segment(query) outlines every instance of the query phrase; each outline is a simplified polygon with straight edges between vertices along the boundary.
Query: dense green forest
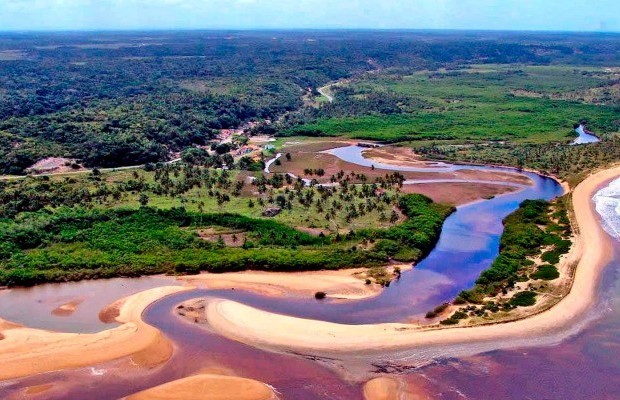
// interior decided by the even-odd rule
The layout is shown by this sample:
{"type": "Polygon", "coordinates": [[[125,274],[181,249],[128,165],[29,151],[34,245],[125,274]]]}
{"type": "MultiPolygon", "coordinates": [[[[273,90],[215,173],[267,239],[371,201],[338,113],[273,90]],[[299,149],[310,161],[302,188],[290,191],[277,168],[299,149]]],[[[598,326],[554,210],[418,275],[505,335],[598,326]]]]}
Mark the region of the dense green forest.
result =
{"type": "MultiPolygon", "coordinates": [[[[325,134],[344,134],[353,121],[329,122],[334,118],[365,116],[360,122],[376,132],[362,136],[395,140],[411,138],[411,132],[420,132],[426,137],[460,135],[432,117],[420,128],[410,127],[413,115],[435,105],[429,100],[387,85],[388,90],[364,92],[343,88],[336,92],[337,101],[318,110],[304,105],[302,98],[328,82],[360,76],[369,71],[409,76],[419,71],[436,71],[483,63],[499,65],[525,64],[554,65],[618,65],[620,43],[613,34],[541,34],[425,32],[220,32],[0,34],[0,173],[19,174],[42,158],[52,156],[75,158],[87,166],[118,166],[163,161],[190,146],[205,144],[214,138],[219,129],[239,127],[252,120],[264,123],[256,131],[284,134],[291,131],[325,134]],[[391,117],[379,124],[376,115],[391,117]],[[277,120],[283,123],[272,126],[264,122],[277,120]],[[438,126],[442,132],[424,127],[438,126]]],[[[588,112],[567,112],[571,119],[593,114],[588,112]]],[[[565,123],[552,129],[556,139],[565,123]]],[[[517,105],[528,109],[548,103],[517,105]]],[[[600,120],[601,126],[608,126],[609,120],[600,120]]],[[[592,116],[592,124],[599,120],[592,116]]]]}
{"type": "Polygon", "coordinates": [[[47,209],[34,212],[22,212],[17,217],[0,220],[0,284],[12,286],[30,285],[47,282],[165,273],[196,273],[200,271],[222,272],[255,269],[278,271],[295,271],[383,265],[393,258],[415,261],[427,254],[437,241],[444,220],[455,209],[434,203],[423,195],[404,195],[399,202],[401,210],[408,218],[406,222],[388,229],[368,229],[361,232],[350,231],[347,235],[314,236],[272,220],[256,219],[228,213],[209,214],[191,213],[181,208],[162,210],[146,207],[135,209],[94,209],[61,207],[53,211],[47,209]],[[227,246],[221,238],[215,242],[204,241],[199,234],[200,229],[214,227],[234,229],[243,237],[241,246],[227,246]]]}

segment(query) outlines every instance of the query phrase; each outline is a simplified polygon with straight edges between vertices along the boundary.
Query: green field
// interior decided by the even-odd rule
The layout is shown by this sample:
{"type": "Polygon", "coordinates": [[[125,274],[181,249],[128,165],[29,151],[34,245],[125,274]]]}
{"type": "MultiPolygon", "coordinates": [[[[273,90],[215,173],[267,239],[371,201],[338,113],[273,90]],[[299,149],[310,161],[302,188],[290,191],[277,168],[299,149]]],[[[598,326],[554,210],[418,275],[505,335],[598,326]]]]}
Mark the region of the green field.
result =
{"type": "Polygon", "coordinates": [[[366,77],[345,85],[346,90],[336,86],[336,100],[331,108],[318,113],[318,117],[302,125],[289,128],[284,134],[299,134],[337,136],[388,141],[461,139],[459,140],[507,140],[519,142],[533,142],[566,141],[575,136],[573,125],[582,120],[587,120],[589,129],[601,135],[620,131],[618,103],[611,105],[589,104],[586,98],[580,99],[578,95],[581,91],[610,85],[617,76],[602,70],[580,69],[566,67],[508,66],[485,65],[464,70],[432,72],[427,71],[406,76],[387,74],[366,77]],[[391,99],[397,99],[397,109],[390,107],[388,112],[381,111],[391,99]],[[360,114],[351,113],[356,107],[365,111],[360,114]]]}

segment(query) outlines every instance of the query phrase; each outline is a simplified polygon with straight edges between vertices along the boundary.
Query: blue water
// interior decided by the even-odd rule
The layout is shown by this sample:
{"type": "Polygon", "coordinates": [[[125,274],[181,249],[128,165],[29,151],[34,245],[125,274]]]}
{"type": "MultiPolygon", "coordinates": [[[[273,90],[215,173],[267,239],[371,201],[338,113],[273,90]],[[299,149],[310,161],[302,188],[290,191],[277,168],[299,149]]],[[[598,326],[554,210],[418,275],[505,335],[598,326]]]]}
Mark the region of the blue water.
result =
{"type": "Polygon", "coordinates": [[[579,137],[574,140],[572,144],[586,144],[599,142],[601,140],[596,136],[586,132],[586,129],[584,125],[579,125],[575,130],[579,135],[579,137]]]}

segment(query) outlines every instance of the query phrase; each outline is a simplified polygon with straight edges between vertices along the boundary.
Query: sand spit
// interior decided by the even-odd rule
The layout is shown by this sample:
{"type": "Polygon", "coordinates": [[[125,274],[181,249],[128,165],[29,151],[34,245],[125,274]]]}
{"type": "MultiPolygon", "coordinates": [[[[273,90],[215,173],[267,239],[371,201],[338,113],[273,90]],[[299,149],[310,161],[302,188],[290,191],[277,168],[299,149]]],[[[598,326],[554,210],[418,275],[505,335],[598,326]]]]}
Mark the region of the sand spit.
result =
{"type": "Polygon", "coordinates": [[[611,259],[612,252],[611,239],[602,229],[592,201],[593,195],[603,183],[620,175],[620,166],[592,175],[576,187],[572,195],[579,235],[573,250],[580,259],[570,293],[551,309],[523,319],[509,323],[461,328],[424,328],[414,325],[399,323],[348,325],[298,318],[266,312],[230,300],[213,300],[207,304],[205,315],[211,328],[227,337],[248,344],[274,349],[299,351],[327,351],[333,353],[346,353],[408,349],[433,345],[457,344],[516,338],[522,338],[525,333],[535,336],[566,327],[573,323],[591,307],[594,301],[600,272],[611,259]]]}
{"type": "MultiPolygon", "coordinates": [[[[366,269],[357,269],[330,271],[290,272],[283,273],[273,272],[251,271],[215,274],[205,273],[198,275],[177,278],[194,286],[215,289],[236,289],[249,291],[263,295],[276,296],[285,295],[303,297],[312,297],[318,291],[326,292],[328,297],[346,299],[361,299],[378,295],[382,288],[376,284],[367,285],[364,281],[366,269]]],[[[402,272],[411,269],[411,264],[399,266],[402,272]]]]}
{"type": "Polygon", "coordinates": [[[171,294],[190,289],[178,286],[169,286],[147,290],[125,298],[120,306],[117,320],[123,324],[112,329],[92,334],[61,333],[18,326],[0,321],[0,333],[4,338],[0,343],[0,381],[62,369],[75,368],[97,364],[128,356],[138,365],[151,367],[168,359],[172,353],[172,346],[160,332],[142,321],[141,314],[148,305],[161,298],[171,294]]]}
{"type": "Polygon", "coordinates": [[[189,399],[198,400],[272,400],[278,398],[272,389],[262,382],[244,378],[210,374],[201,374],[166,383],[162,385],[154,387],[127,397],[126,400],[185,400],[189,399]]]}

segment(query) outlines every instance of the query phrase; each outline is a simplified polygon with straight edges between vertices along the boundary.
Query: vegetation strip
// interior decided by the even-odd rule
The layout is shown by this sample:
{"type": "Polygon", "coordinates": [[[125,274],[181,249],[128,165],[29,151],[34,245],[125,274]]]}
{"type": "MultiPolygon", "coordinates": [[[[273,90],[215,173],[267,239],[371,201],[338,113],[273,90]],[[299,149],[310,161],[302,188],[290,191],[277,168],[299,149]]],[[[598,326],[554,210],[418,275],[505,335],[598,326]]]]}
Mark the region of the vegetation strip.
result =
{"type": "MultiPolygon", "coordinates": [[[[570,251],[572,233],[568,213],[568,195],[550,202],[539,200],[525,200],[519,208],[504,220],[504,231],[500,240],[500,253],[489,268],[481,273],[474,288],[462,291],[454,301],[454,306],[460,306],[450,317],[439,321],[443,325],[454,325],[470,317],[477,317],[490,320],[503,316],[498,312],[508,313],[518,307],[527,307],[535,305],[538,294],[552,293],[559,288],[549,282],[561,277],[557,267],[560,262],[560,257],[570,251]]],[[[426,314],[427,318],[434,318],[448,309],[449,304],[444,304],[426,314]]]]}
{"type": "Polygon", "coordinates": [[[392,258],[416,262],[430,251],[438,239],[443,222],[454,208],[436,204],[424,196],[415,194],[402,196],[399,206],[408,219],[401,224],[387,229],[368,229],[346,235],[313,236],[274,221],[255,219],[233,214],[208,214],[190,213],[183,209],[157,210],[144,207],[140,209],[89,210],[78,208],[60,208],[52,212],[46,211],[20,214],[17,218],[1,221],[0,284],[12,286],[30,285],[47,282],[165,273],[196,273],[200,271],[220,272],[253,269],[277,271],[296,271],[385,265],[392,258]],[[196,232],[200,229],[214,226],[246,230],[242,247],[227,247],[221,242],[212,243],[201,239],[196,232]]]}

